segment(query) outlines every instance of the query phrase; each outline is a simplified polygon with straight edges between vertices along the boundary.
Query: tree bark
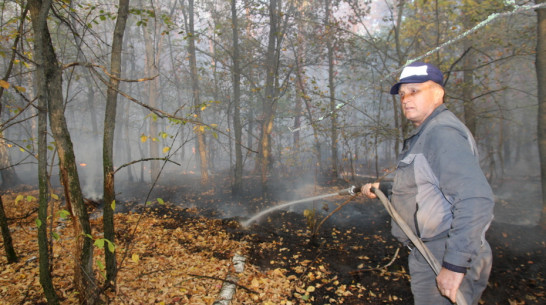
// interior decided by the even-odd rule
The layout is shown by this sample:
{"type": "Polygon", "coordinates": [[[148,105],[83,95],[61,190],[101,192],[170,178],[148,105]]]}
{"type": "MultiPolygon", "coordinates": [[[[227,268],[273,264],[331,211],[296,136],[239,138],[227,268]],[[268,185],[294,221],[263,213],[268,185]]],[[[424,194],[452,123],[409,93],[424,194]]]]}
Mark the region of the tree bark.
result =
{"type": "Polygon", "coordinates": [[[0,173],[2,181],[0,188],[7,189],[19,185],[20,181],[13,167],[12,166],[8,151],[6,141],[5,143],[3,132],[0,131],[0,173]]]}
{"type": "Polygon", "coordinates": [[[48,39],[50,42],[49,33],[47,27],[47,18],[51,5],[51,1],[42,2],[38,0],[32,0],[28,2],[34,34],[34,46],[35,60],[37,64],[36,70],[38,109],[38,168],[39,200],[38,219],[40,224],[38,228],[39,264],[40,283],[49,304],[59,304],[59,300],[53,286],[49,262],[49,252],[47,230],[47,214],[49,195],[47,176],[47,108],[48,98],[47,77],[45,64],[45,51],[48,39]]]}
{"type": "Polygon", "coordinates": [[[18,261],[18,258],[14,249],[10,232],[5,212],[1,194],[0,197],[0,228],[2,232],[3,241],[7,259],[8,264],[14,263],[18,261]]]}
{"type": "Polygon", "coordinates": [[[233,82],[233,105],[234,109],[233,120],[235,140],[235,158],[234,179],[232,189],[232,194],[237,195],[241,193],[242,189],[243,164],[242,147],[242,127],[240,114],[241,102],[240,82],[241,76],[240,66],[238,30],[239,30],[238,23],[236,0],[231,0],[232,27],[233,45],[233,70],[232,74],[233,82]]]}
{"type": "MultiPolygon", "coordinates": [[[[114,208],[115,196],[114,159],[113,155],[114,141],[117,107],[117,100],[119,84],[119,79],[121,75],[121,54],[126,23],[128,17],[129,5],[129,0],[119,0],[118,14],[113,36],[110,71],[111,75],[107,91],[107,97],[104,124],[103,151],[103,172],[104,184],[103,195],[104,201],[103,216],[104,238],[115,244],[114,208]]],[[[105,249],[106,281],[115,287],[117,269],[115,252],[105,249]]]]}
{"type": "MultiPolygon", "coordinates": [[[[2,180],[2,184],[0,187],[3,189],[9,188],[19,184],[20,181],[13,167],[11,167],[11,161],[4,138],[3,130],[0,130],[0,173],[2,180]]],[[[8,82],[16,57],[17,52],[16,51],[23,31],[24,22],[28,12],[28,6],[25,6],[22,13],[19,26],[18,31],[13,43],[11,57],[2,80],[8,82]]],[[[0,101],[4,92],[4,87],[0,86],[0,101]]],[[[3,104],[0,102],[0,118],[2,117],[3,109],[3,104]]]]}
{"type": "MultiPolygon", "coordinates": [[[[74,257],[74,283],[82,304],[94,304],[97,296],[95,288],[95,280],[92,267],[93,263],[93,241],[89,238],[91,231],[88,214],[84,203],[78,175],[73,147],[64,114],[64,108],[62,90],[62,72],[53,47],[47,23],[47,18],[51,5],[51,1],[30,0],[29,4],[34,35],[34,54],[37,65],[37,81],[40,92],[40,100],[45,100],[51,125],[51,131],[54,138],[59,157],[59,166],[61,170],[61,177],[64,184],[67,204],[74,221],[75,252],[74,257]]],[[[42,194],[45,190],[40,189],[41,196],[49,196],[46,194],[42,194]]],[[[45,227],[45,220],[41,226],[45,227]]],[[[46,201],[47,197],[40,199],[46,201]]],[[[40,133],[45,132],[41,129],[40,133]]],[[[40,154],[42,157],[45,152],[40,154]]]]}
{"type": "MultiPolygon", "coordinates": [[[[190,70],[192,85],[192,93],[194,110],[195,120],[199,122],[202,122],[201,111],[200,93],[199,82],[199,77],[197,69],[197,65],[195,41],[196,37],[194,27],[194,0],[188,0],[188,47],[190,70]]],[[[209,179],[208,172],[208,164],[206,143],[204,126],[195,126],[195,130],[197,138],[197,148],[200,162],[201,182],[203,184],[207,184],[209,179]]]]}
{"type": "MultiPolygon", "coordinates": [[[[541,173],[542,197],[542,211],[539,223],[542,228],[546,229],[546,8],[540,8],[535,11],[537,11],[537,35],[536,58],[536,67],[538,96],[538,110],[537,133],[541,173]]],[[[536,3],[539,4],[546,2],[543,0],[537,0],[536,3]]]]}
{"type": "MultiPolygon", "coordinates": [[[[156,27],[150,26],[143,26],[142,30],[145,42],[146,64],[146,73],[151,76],[154,76],[158,74],[156,47],[154,44],[154,40],[149,32],[156,27]]],[[[158,90],[158,78],[148,81],[148,102],[151,107],[157,108],[158,104],[157,102],[158,90]]],[[[158,176],[160,172],[160,163],[156,160],[152,160],[150,163],[150,175],[151,181],[154,181],[158,176]]],[[[154,140],[158,135],[158,123],[156,119],[152,118],[149,121],[149,136],[154,140]]],[[[159,146],[158,141],[153,140],[149,142],[149,153],[151,158],[159,158],[159,146]]],[[[140,1],[140,6],[143,7],[142,1],[140,1]]]]}
{"type": "Polygon", "coordinates": [[[337,114],[335,94],[335,63],[334,44],[335,42],[334,27],[330,25],[331,5],[330,0],[325,0],[325,11],[324,24],[326,36],[327,55],[328,65],[328,75],[329,97],[329,102],[331,117],[330,131],[331,151],[331,173],[332,177],[338,177],[338,129],[337,114]]]}
{"type": "MultiPolygon", "coordinates": [[[[397,136],[394,142],[394,156],[398,155],[400,151],[400,144],[406,136],[407,132],[407,125],[405,117],[400,113],[402,113],[398,99],[394,96],[392,96],[394,126],[397,131],[397,136]]],[[[406,55],[401,48],[402,44],[402,40],[400,36],[402,27],[402,22],[404,15],[405,0],[400,0],[398,4],[397,19],[396,23],[394,26],[393,30],[395,34],[395,41],[397,58],[400,65],[406,60],[406,55]]],[[[377,166],[376,169],[377,172],[377,166]]]]}
{"type": "MultiPolygon", "coordinates": [[[[473,99],[474,75],[473,76],[474,57],[474,52],[469,50],[472,46],[472,40],[469,36],[463,39],[463,45],[465,53],[463,60],[463,75],[462,96],[464,111],[465,124],[476,138],[477,119],[476,116],[476,111],[473,99]]],[[[473,9],[470,3],[466,3],[463,8],[463,26],[466,30],[472,27],[471,18],[473,9]]]]}
{"type": "Polygon", "coordinates": [[[278,58],[276,50],[277,43],[280,35],[279,30],[279,21],[278,23],[279,13],[278,9],[279,3],[277,0],[269,0],[269,25],[268,44],[265,59],[266,76],[263,103],[260,142],[260,146],[258,158],[260,167],[262,188],[262,193],[267,196],[268,190],[268,179],[271,162],[271,134],[273,129],[276,112],[277,96],[275,88],[275,82],[277,75],[278,58]]]}

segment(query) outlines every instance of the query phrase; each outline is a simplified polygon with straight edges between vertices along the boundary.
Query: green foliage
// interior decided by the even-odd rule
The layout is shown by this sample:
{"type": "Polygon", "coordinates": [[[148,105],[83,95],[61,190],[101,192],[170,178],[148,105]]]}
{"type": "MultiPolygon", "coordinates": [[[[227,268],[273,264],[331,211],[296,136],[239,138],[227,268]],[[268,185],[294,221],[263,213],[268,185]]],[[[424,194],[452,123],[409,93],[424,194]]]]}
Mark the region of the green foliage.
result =
{"type": "Polygon", "coordinates": [[[26,197],[23,195],[18,195],[15,200],[15,204],[17,205],[21,200],[26,200],[27,202],[31,202],[36,200],[36,198],[34,196],[28,195],[26,197]]]}
{"type": "Polygon", "coordinates": [[[100,273],[104,280],[105,278],[106,280],[106,276],[105,267],[101,260],[98,259],[96,260],[95,261],[99,269],[100,273]]]}
{"type": "Polygon", "coordinates": [[[62,220],[66,220],[69,219],[70,213],[68,210],[62,209],[61,210],[57,212],[58,217],[62,219],[62,220]]]}
{"type": "Polygon", "coordinates": [[[94,239],[90,234],[86,234],[84,235],[92,240],[94,240],[94,246],[98,247],[100,249],[104,249],[105,242],[107,244],[108,250],[112,253],[116,252],[115,251],[115,245],[109,240],[104,238],[100,238],[94,239]]]}
{"type": "MultiPolygon", "coordinates": [[[[158,204],[163,205],[165,205],[165,203],[163,199],[161,198],[157,198],[156,200],[158,204]]],[[[147,200],[146,205],[151,205],[155,202],[149,201],[148,202],[147,200]]]]}

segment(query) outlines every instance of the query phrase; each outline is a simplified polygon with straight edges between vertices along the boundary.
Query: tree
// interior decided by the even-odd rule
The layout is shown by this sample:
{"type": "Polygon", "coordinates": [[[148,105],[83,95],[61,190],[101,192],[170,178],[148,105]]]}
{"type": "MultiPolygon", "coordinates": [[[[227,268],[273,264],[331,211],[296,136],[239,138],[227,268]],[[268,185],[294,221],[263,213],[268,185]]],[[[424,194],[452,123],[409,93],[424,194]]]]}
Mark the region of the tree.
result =
{"type": "Polygon", "coordinates": [[[47,174],[47,103],[48,91],[46,79],[46,68],[44,62],[46,59],[44,51],[47,47],[47,16],[52,2],[40,3],[37,1],[29,1],[28,5],[31,15],[33,28],[35,35],[35,59],[37,64],[36,71],[36,76],[38,84],[37,92],[38,104],[38,170],[39,192],[39,202],[38,219],[40,224],[38,228],[39,259],[40,277],[40,283],[44,291],[48,304],[59,304],[58,297],[53,286],[49,264],[49,255],[47,231],[47,212],[49,197],[47,174]]]}
{"type": "MultiPolygon", "coordinates": [[[[103,198],[105,203],[103,211],[104,238],[115,244],[114,214],[115,202],[115,185],[113,159],[114,134],[116,121],[117,95],[118,97],[119,79],[121,76],[121,54],[126,23],[128,17],[129,5],[129,0],[120,0],[118,10],[117,18],[113,36],[112,46],[111,63],[110,67],[111,71],[111,76],[108,85],[104,124],[103,153],[103,163],[104,193],[103,198]]],[[[115,251],[105,250],[106,280],[111,284],[115,285],[116,277],[116,256],[115,251]]]]}
{"type": "Polygon", "coordinates": [[[4,247],[6,254],[8,264],[14,263],[18,261],[17,255],[13,246],[11,235],[9,229],[2,199],[2,195],[0,193],[0,228],[2,235],[4,247]]]}
{"type": "MultiPolygon", "coordinates": [[[[74,283],[81,302],[85,304],[92,304],[96,301],[95,280],[93,270],[93,243],[91,237],[91,230],[88,213],[84,204],[75,159],[74,151],[64,114],[64,109],[62,89],[62,72],[52,42],[47,21],[52,2],[48,1],[30,0],[29,7],[34,35],[34,54],[37,65],[36,79],[38,86],[40,100],[44,102],[42,106],[47,108],[52,133],[58,153],[61,178],[65,191],[65,199],[73,220],[75,244],[74,257],[74,283]]],[[[46,201],[48,194],[42,194],[48,189],[40,188],[41,200],[46,201]]],[[[42,143],[42,156],[45,152],[46,143],[42,143]]],[[[49,287],[43,290],[48,293],[49,287]]],[[[39,111],[46,111],[43,107],[39,111]]],[[[43,126],[40,132],[44,132],[43,126]]],[[[54,296],[49,296],[54,300],[54,296]]]]}
{"type": "Polygon", "coordinates": [[[241,75],[240,65],[239,38],[238,29],[239,31],[237,12],[237,0],[231,0],[232,33],[233,52],[232,57],[233,66],[232,70],[233,98],[233,120],[235,140],[235,161],[234,176],[232,188],[232,194],[239,194],[242,190],[243,160],[242,151],[242,130],[240,110],[241,108],[241,91],[240,87],[241,75]]]}
{"type": "Polygon", "coordinates": [[[325,34],[327,53],[328,75],[329,101],[329,106],[331,122],[330,127],[331,155],[331,173],[332,177],[338,177],[338,121],[337,119],[338,115],[336,99],[335,68],[335,31],[336,27],[330,19],[332,14],[331,11],[331,0],[324,0],[325,11],[324,20],[325,34]]]}
{"type": "MultiPolygon", "coordinates": [[[[15,172],[15,169],[11,165],[11,163],[7,149],[7,145],[4,138],[4,129],[3,125],[0,129],[0,173],[2,180],[2,184],[0,187],[5,189],[16,185],[21,182],[15,172]]],[[[5,90],[9,85],[8,80],[11,74],[16,56],[16,50],[22,35],[24,21],[28,12],[28,6],[25,6],[22,15],[19,28],[16,35],[13,43],[11,56],[4,76],[2,79],[2,85],[0,85],[0,101],[5,90]]],[[[3,107],[2,103],[0,103],[0,118],[2,117],[3,107]]]]}
{"type": "MultiPolygon", "coordinates": [[[[546,229],[546,8],[542,8],[536,9],[537,13],[537,35],[536,58],[536,70],[538,86],[538,111],[537,132],[541,174],[542,196],[542,212],[539,224],[546,229]]],[[[537,0],[537,4],[546,3],[544,0],[537,0]]]]}
{"type": "MultiPolygon", "coordinates": [[[[192,91],[194,117],[197,122],[202,122],[201,109],[202,107],[200,99],[199,77],[197,67],[197,60],[195,43],[197,36],[195,32],[194,17],[194,0],[188,0],[188,22],[187,26],[188,36],[188,50],[192,91]]],[[[207,147],[205,140],[205,125],[198,125],[194,127],[194,129],[197,136],[197,146],[199,155],[201,176],[201,184],[207,184],[209,179],[208,172],[207,147]]]]}
{"type": "Polygon", "coordinates": [[[265,74],[265,90],[264,90],[260,140],[260,147],[258,157],[259,166],[261,175],[262,190],[265,195],[267,191],[268,176],[271,164],[271,140],[271,134],[273,130],[276,113],[277,103],[277,88],[276,84],[278,75],[279,55],[279,41],[282,37],[279,21],[281,2],[280,0],[269,0],[268,8],[269,18],[269,30],[264,64],[265,74]]]}
{"type": "MultiPolygon", "coordinates": [[[[149,75],[157,75],[159,70],[159,49],[156,47],[155,38],[156,26],[148,26],[147,21],[141,21],[141,28],[145,42],[146,66],[145,72],[149,75]]],[[[155,138],[158,136],[158,123],[155,116],[152,116],[149,121],[149,137],[153,140],[149,141],[150,157],[155,158],[159,158],[159,145],[155,138]]],[[[148,81],[148,105],[156,109],[158,106],[158,78],[148,81]]],[[[158,160],[150,160],[150,175],[151,181],[155,181],[158,177],[160,173],[160,165],[158,160]]],[[[151,15],[155,17],[155,12],[148,12],[148,15],[151,15]]],[[[142,1],[139,1],[141,7],[143,6],[142,1]]]]}

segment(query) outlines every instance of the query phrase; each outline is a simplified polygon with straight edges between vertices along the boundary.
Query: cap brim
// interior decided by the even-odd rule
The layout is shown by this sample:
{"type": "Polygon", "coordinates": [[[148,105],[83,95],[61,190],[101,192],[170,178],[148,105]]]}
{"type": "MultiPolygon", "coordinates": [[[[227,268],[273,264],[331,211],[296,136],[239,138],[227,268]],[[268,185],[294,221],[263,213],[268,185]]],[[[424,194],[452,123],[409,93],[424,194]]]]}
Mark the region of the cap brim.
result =
{"type": "Polygon", "coordinates": [[[397,83],[391,87],[390,92],[391,95],[397,95],[399,91],[399,89],[402,83],[398,82],[400,83],[397,83]]]}

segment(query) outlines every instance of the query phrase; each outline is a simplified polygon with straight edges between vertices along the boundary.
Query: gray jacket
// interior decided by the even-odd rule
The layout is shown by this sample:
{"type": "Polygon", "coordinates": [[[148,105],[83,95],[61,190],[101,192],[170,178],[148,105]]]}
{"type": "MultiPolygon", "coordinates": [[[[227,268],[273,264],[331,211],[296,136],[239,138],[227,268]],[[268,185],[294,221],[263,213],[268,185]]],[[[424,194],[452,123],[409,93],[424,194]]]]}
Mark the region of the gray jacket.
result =
{"type": "MultiPolygon", "coordinates": [[[[485,233],[492,221],[494,203],[492,191],[480,167],[477,147],[471,133],[461,121],[442,104],[404,141],[404,148],[400,155],[394,179],[391,198],[394,206],[414,232],[425,242],[447,237],[446,251],[443,260],[445,264],[468,268],[485,240],[485,233]]],[[[404,243],[410,241],[397,225],[393,223],[392,234],[404,243]]]]}

